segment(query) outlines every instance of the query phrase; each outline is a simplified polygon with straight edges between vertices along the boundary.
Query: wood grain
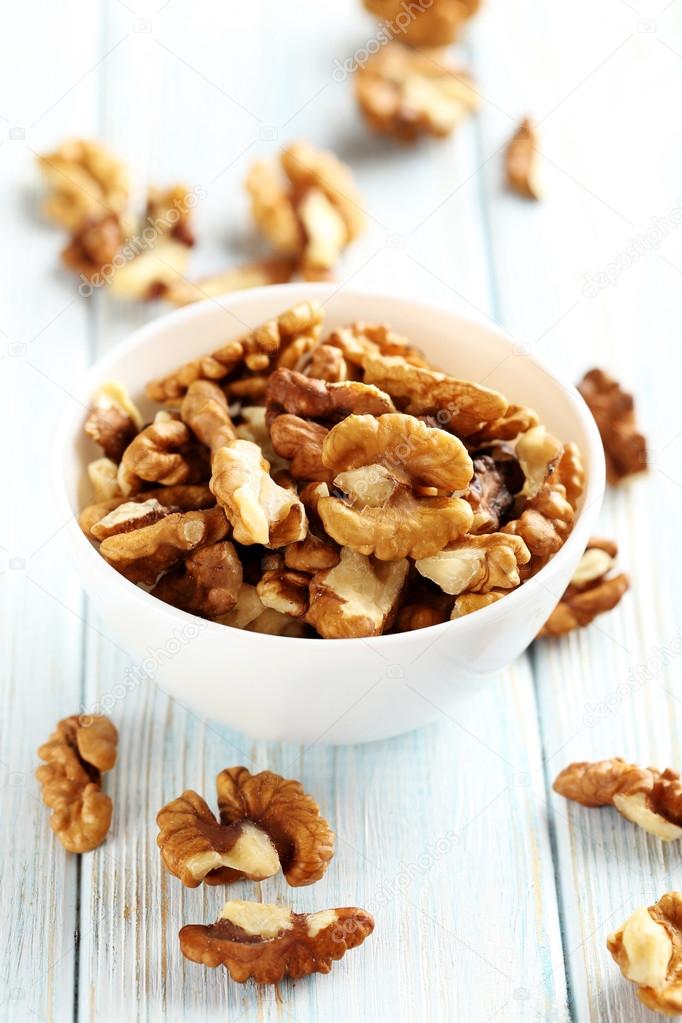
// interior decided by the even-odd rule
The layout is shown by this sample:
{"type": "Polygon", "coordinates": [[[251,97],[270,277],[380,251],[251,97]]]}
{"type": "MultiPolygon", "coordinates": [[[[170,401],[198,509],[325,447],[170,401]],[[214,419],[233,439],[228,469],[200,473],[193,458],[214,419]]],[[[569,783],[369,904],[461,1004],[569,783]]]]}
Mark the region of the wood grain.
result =
{"type": "Polygon", "coordinates": [[[0,384],[8,436],[7,462],[14,516],[2,515],[3,682],[0,727],[0,809],[11,826],[0,831],[1,912],[8,924],[0,971],[0,1019],[173,1021],[367,1019],[608,1023],[646,1017],[604,950],[605,935],[636,906],[679,884],[680,853],[640,834],[611,812],[568,807],[548,791],[553,776],[569,759],[616,754],[679,767],[678,571],[676,530],[682,426],[676,397],[677,321],[672,296],[682,261],[675,229],[589,299],[584,274],[596,275],[627,250],[630,238],[676,208],[679,161],[665,107],[682,67],[672,48],[682,15],[672,6],[645,32],[651,12],[614,0],[602,11],[584,0],[543,7],[526,0],[487,4],[461,51],[479,79],[483,111],[451,140],[406,151],[368,134],[355,113],[350,81],[337,81],[336,64],[366,45],[377,24],[351,1],[331,13],[314,0],[289,7],[267,0],[236,6],[206,0],[190,12],[179,3],[97,4],[68,0],[33,33],[34,12],[14,7],[7,36],[21,41],[0,71],[16,109],[0,111],[0,200],[12,245],[1,256],[11,302],[0,321],[0,384]],[[36,193],[23,194],[35,152],[80,133],[103,137],[130,162],[139,197],[148,181],[199,184],[197,273],[212,272],[262,251],[249,226],[242,181],[250,161],[299,136],[330,147],[353,166],[368,212],[368,229],[344,261],[339,281],[458,305],[498,319],[570,378],[601,360],[635,387],[656,458],[654,474],[608,497],[602,531],[619,538],[623,563],[637,583],[621,608],[579,636],[540,645],[454,714],[419,732],[370,746],[332,749],[259,743],[196,718],[145,679],[84,600],[50,515],[47,442],[57,411],[87,363],[161,310],[96,298],[85,305],[55,266],[60,234],[36,220],[36,193]],[[191,786],[211,800],[214,774],[236,762],[301,778],[336,828],[339,848],[327,876],[313,888],[291,891],[280,880],[231,888],[228,896],[290,901],[300,910],[357,903],[376,914],[376,933],[326,976],[282,986],[280,994],[233,985],[222,971],[205,971],[181,958],[176,933],[183,923],[213,920],[228,893],[211,888],[188,891],[159,868],[154,815],[164,802],[191,786]],[[98,707],[110,711],[122,734],[120,764],[106,782],[117,810],[106,846],[75,863],[52,837],[34,780],[35,748],[65,713],[98,707]],[[526,112],[539,119],[547,199],[532,206],[501,191],[501,146],[526,112]],[[8,140],[9,124],[26,125],[26,139],[8,140]]]}

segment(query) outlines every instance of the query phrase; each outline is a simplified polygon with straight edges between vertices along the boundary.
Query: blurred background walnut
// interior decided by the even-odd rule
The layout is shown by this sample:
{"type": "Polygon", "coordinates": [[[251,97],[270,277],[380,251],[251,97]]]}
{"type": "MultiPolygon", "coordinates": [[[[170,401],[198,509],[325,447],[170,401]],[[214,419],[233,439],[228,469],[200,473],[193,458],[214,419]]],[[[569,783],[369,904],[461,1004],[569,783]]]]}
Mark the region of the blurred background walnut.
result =
{"type": "Polygon", "coordinates": [[[364,6],[388,24],[388,30],[394,35],[400,34],[409,45],[417,47],[426,46],[444,46],[453,42],[466,21],[476,13],[480,5],[480,0],[417,0],[413,3],[406,4],[401,0],[363,0],[364,6]]]}
{"type": "Polygon", "coordinates": [[[319,275],[331,270],[346,247],[362,231],[365,221],[360,198],[349,169],[330,152],[315,150],[309,143],[299,142],[289,145],[280,155],[280,166],[267,161],[259,161],[252,166],[246,180],[246,189],[250,197],[252,214],[259,230],[280,254],[297,259],[302,275],[309,279],[319,279],[319,275]]]}
{"type": "Polygon", "coordinates": [[[620,601],[629,588],[629,577],[624,573],[611,575],[617,554],[617,546],[614,542],[597,538],[591,538],[564,594],[540,632],[538,636],[559,636],[588,625],[599,615],[613,609],[620,601]]]}
{"type": "Polygon", "coordinates": [[[505,155],[506,182],[509,189],[526,198],[536,200],[540,199],[542,193],[539,179],[537,146],[538,142],[537,134],[534,124],[529,118],[525,118],[521,123],[508,143],[505,155]]]}
{"type": "Polygon", "coordinates": [[[635,416],[634,397],[622,389],[618,381],[601,369],[595,368],[586,373],[577,386],[594,417],[601,436],[605,451],[607,472],[607,478],[610,483],[617,483],[628,476],[646,470],[648,465],[646,439],[638,428],[635,416]]]}
{"type": "Polygon", "coordinates": [[[476,111],[480,103],[470,76],[451,61],[444,52],[435,50],[414,50],[393,41],[374,54],[357,72],[355,78],[355,93],[360,108],[371,127],[379,133],[391,135],[404,142],[412,142],[423,135],[446,137],[470,114],[476,111]]]}
{"type": "Polygon", "coordinates": [[[43,206],[43,211],[47,217],[72,230],[78,230],[88,217],[100,218],[107,215],[121,213],[128,203],[129,185],[127,172],[123,164],[102,144],[86,140],[72,140],[61,145],[57,150],[39,157],[38,164],[51,191],[43,206]]]}
{"type": "Polygon", "coordinates": [[[298,915],[286,906],[234,900],[226,903],[216,923],[211,925],[185,925],[179,933],[181,951],[186,958],[209,967],[226,966],[233,980],[243,983],[251,978],[259,984],[276,984],[286,976],[295,980],[315,972],[329,973],[333,961],[341,959],[348,950],[361,944],[373,931],[374,921],[368,912],[353,908],[332,909],[298,915]]]}

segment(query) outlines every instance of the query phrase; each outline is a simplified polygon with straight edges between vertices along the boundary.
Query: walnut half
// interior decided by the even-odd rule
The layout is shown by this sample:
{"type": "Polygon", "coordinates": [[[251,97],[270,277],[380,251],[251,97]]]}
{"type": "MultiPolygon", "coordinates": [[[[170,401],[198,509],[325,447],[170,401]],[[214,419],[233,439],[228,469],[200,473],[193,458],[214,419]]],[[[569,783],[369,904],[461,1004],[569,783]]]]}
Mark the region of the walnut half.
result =
{"type": "Polygon", "coordinates": [[[161,809],[157,816],[159,831],[157,841],[166,868],[188,887],[196,887],[203,881],[209,884],[220,884],[244,877],[258,880],[273,876],[281,867],[288,883],[293,886],[308,885],[322,877],[333,854],[334,834],[314,800],[305,793],[300,783],[266,771],[253,775],[243,766],[222,770],[216,780],[220,820],[215,817],[201,796],[190,789],[161,809]]]}
{"type": "Polygon", "coordinates": [[[73,715],[60,721],[48,741],[38,749],[38,755],[46,762],[37,768],[36,776],[42,786],[43,802],[53,810],[50,825],[64,847],[69,852],[82,853],[94,849],[104,841],[111,822],[112,804],[110,797],[101,791],[101,774],[113,768],[116,760],[118,734],[116,728],[106,717],[98,715],[73,715]]]}
{"type": "Polygon", "coordinates": [[[296,914],[287,906],[241,901],[226,902],[216,923],[212,925],[187,925],[179,933],[181,951],[186,958],[212,968],[223,965],[227,968],[233,980],[242,983],[251,978],[262,984],[275,984],[286,976],[297,979],[316,972],[329,973],[333,961],[341,959],[347,950],[359,946],[373,931],[374,921],[370,914],[363,910],[354,908],[331,909],[309,914],[296,914]]]}
{"type": "Polygon", "coordinates": [[[662,896],[654,905],[637,909],[629,918],[622,927],[608,937],[607,947],[624,976],[638,985],[637,995],[640,1001],[650,1009],[667,1015],[676,1016],[682,1013],[682,893],[673,891],[662,896]]]}
{"type": "Polygon", "coordinates": [[[678,773],[669,769],[662,771],[652,768],[640,768],[617,757],[601,761],[572,763],[557,776],[553,787],[560,795],[589,807],[614,806],[622,816],[664,841],[672,841],[682,837],[682,784],[678,773]]]}
{"type": "Polygon", "coordinates": [[[624,573],[612,575],[617,549],[615,542],[596,538],[591,538],[566,590],[538,635],[556,637],[588,625],[599,615],[613,609],[620,601],[629,588],[629,577],[624,573]]]}

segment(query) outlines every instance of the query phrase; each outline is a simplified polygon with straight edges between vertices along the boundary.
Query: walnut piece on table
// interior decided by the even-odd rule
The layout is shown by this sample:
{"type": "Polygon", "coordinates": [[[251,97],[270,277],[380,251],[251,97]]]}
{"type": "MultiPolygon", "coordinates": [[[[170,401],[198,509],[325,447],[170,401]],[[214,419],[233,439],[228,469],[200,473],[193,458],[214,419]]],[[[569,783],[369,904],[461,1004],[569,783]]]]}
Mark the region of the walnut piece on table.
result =
{"type": "Polygon", "coordinates": [[[349,169],[330,152],[317,150],[306,142],[295,142],[281,152],[279,165],[266,160],[259,160],[250,168],[245,185],[250,199],[253,218],[259,230],[281,255],[295,259],[305,279],[323,279],[336,263],[342,252],[364,228],[365,219],[360,198],[349,169]]]}
{"type": "Polygon", "coordinates": [[[161,809],[157,816],[159,831],[157,841],[165,867],[188,887],[196,887],[203,881],[209,884],[221,884],[245,877],[257,880],[272,876],[281,868],[288,883],[293,886],[309,885],[322,877],[333,855],[335,836],[327,821],[322,818],[318,806],[297,781],[285,779],[269,771],[252,774],[244,767],[233,767],[220,772],[216,779],[220,820],[215,817],[202,797],[190,789],[161,809]]]}
{"type": "Polygon", "coordinates": [[[682,1015],[682,893],[674,891],[663,895],[654,905],[637,909],[620,928],[607,937],[607,947],[623,976],[637,984],[637,996],[642,1003],[651,1010],[672,1016],[682,1015]]]}
{"type": "Polygon", "coordinates": [[[222,965],[227,968],[233,980],[243,983],[251,978],[258,984],[275,984],[287,976],[295,980],[316,972],[330,973],[333,961],[341,959],[348,950],[358,946],[372,933],[374,922],[370,914],[358,908],[339,908],[304,914],[295,913],[287,906],[234,900],[226,903],[216,923],[211,925],[185,925],[179,933],[181,951],[186,958],[212,968],[222,965]]]}
{"type": "Polygon", "coordinates": [[[360,108],[370,126],[379,133],[393,136],[403,142],[413,142],[421,136],[428,135],[442,138],[450,135],[466,117],[478,109],[479,101],[473,82],[468,73],[453,63],[442,50],[413,50],[397,42],[391,42],[376,53],[357,72],[355,78],[355,93],[360,108]]]}
{"type": "Polygon", "coordinates": [[[629,578],[626,573],[611,574],[617,553],[617,546],[613,541],[591,538],[564,594],[540,632],[538,637],[551,636],[560,636],[588,625],[599,615],[615,608],[629,588],[629,578]]]}
{"type": "Polygon", "coordinates": [[[542,197],[542,191],[539,179],[538,160],[538,138],[536,129],[533,123],[529,118],[525,118],[518,127],[507,145],[505,160],[506,181],[509,189],[527,199],[538,200],[542,197]]]}
{"type": "Polygon", "coordinates": [[[627,819],[666,842],[682,838],[682,784],[678,773],[670,769],[660,771],[654,768],[642,768],[616,757],[602,761],[572,763],[557,776],[553,787],[560,795],[589,807],[596,807],[612,805],[627,819]]]}
{"type": "Polygon", "coordinates": [[[323,463],[333,472],[335,485],[345,496],[321,496],[317,504],[317,511],[329,536],[343,547],[386,561],[396,561],[408,556],[419,558],[435,554],[468,530],[473,518],[471,506],[464,499],[447,495],[466,489],[473,472],[472,462],[462,442],[444,430],[432,429],[414,417],[398,413],[377,416],[350,415],[329,432],[323,444],[323,463]],[[418,487],[433,489],[433,495],[421,496],[418,487]]]}
{"type": "Polygon", "coordinates": [[[296,271],[295,261],[283,259],[270,259],[233,267],[221,272],[194,280],[181,278],[170,284],[159,297],[176,306],[182,306],[210,298],[217,298],[224,294],[269,285],[287,283],[291,281],[296,271]]]}
{"type": "Polygon", "coordinates": [[[624,390],[616,380],[603,370],[595,368],[585,374],[577,386],[596,421],[605,451],[608,482],[614,484],[632,475],[646,470],[648,466],[647,441],[636,424],[634,397],[624,390]]]}
{"type": "Polygon", "coordinates": [[[389,31],[399,35],[410,45],[416,47],[447,46],[455,40],[466,21],[476,13],[480,6],[481,0],[417,0],[413,3],[405,4],[404,0],[362,0],[366,9],[388,24],[389,31]]]}
{"type": "Polygon", "coordinates": [[[51,191],[43,206],[43,211],[47,217],[72,230],[77,230],[88,217],[100,218],[109,214],[120,214],[126,207],[129,197],[129,184],[127,171],[122,163],[104,146],[97,142],[76,139],[66,142],[53,152],[38,157],[38,164],[51,191]]]}
{"type": "Polygon", "coordinates": [[[36,769],[36,777],[41,784],[43,801],[52,811],[50,825],[66,851],[80,853],[92,850],[102,844],[110,827],[112,812],[112,799],[101,790],[101,774],[112,769],[116,761],[118,734],[114,725],[104,715],[72,715],[60,721],[56,730],[38,750],[38,755],[45,762],[36,769]]]}

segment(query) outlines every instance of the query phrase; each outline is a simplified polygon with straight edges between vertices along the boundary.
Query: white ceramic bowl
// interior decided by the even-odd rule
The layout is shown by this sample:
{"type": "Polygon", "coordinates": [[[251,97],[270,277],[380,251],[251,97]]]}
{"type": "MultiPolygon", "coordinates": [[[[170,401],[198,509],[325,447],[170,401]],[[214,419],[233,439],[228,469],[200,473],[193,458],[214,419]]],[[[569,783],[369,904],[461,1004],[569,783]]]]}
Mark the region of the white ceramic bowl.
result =
{"type": "MultiPolygon", "coordinates": [[[[563,441],[577,441],[586,460],[587,486],[573,532],[552,561],[532,579],[495,604],[461,619],[419,631],[370,639],[314,640],[255,634],[204,621],[161,602],[126,580],[102,559],[72,518],[64,532],[80,579],[110,629],[139,660],[143,669],[175,698],[205,716],[256,737],[312,743],[354,743],[388,737],[431,722],[512,661],[529,645],[564,589],[586,545],[600,507],[604,484],[604,454],[594,422],[579,394],[515,345],[507,334],[484,321],[408,299],[342,290],[328,284],[296,284],[245,291],[176,311],[141,328],[94,366],[76,393],[85,407],[96,386],[113,377],[125,382],[144,412],[152,410],[142,395],[145,382],[204,352],[310,296],[325,303],[328,328],[358,320],[386,322],[421,346],[436,365],[454,374],[501,390],[511,401],[535,407],[544,423],[563,441]]],[[[83,433],[84,409],[71,402],[58,429],[54,456],[59,510],[64,518],[76,514],[89,495],[82,492],[86,463],[97,454],[83,433]]]]}

